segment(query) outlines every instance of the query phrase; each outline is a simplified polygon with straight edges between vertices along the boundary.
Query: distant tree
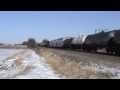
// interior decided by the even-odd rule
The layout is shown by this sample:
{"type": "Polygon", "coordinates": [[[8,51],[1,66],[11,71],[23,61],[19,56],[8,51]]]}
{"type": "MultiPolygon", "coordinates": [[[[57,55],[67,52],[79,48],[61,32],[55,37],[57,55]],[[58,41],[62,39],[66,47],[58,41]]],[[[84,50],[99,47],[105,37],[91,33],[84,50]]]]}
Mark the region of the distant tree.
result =
{"type": "Polygon", "coordinates": [[[33,38],[29,38],[28,41],[28,48],[34,48],[36,43],[35,39],[33,38]]]}
{"type": "Polygon", "coordinates": [[[24,45],[28,45],[28,43],[29,42],[25,41],[21,44],[24,45]]]}

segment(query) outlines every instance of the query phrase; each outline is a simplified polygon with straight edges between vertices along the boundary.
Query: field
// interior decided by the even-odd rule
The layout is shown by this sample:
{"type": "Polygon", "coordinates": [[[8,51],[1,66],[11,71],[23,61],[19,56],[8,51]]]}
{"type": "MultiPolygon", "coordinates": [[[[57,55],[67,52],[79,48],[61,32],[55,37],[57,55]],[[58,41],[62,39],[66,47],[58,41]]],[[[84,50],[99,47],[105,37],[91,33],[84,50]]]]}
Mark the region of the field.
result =
{"type": "Polygon", "coordinates": [[[0,49],[27,49],[27,46],[17,45],[0,45],[0,49]]]}
{"type": "Polygon", "coordinates": [[[104,55],[92,53],[81,52],[77,51],[63,50],[59,49],[47,48],[42,47],[40,48],[35,49],[36,53],[43,56],[47,60],[46,63],[48,63],[57,73],[66,78],[73,79],[118,79],[116,78],[120,79],[120,57],[104,55]]]}
{"type": "Polygon", "coordinates": [[[60,77],[56,74],[55,73],[50,66],[45,63],[45,59],[44,58],[37,55],[34,51],[27,49],[0,49],[0,76],[1,79],[59,79],[60,77]]]}
{"type": "Polygon", "coordinates": [[[115,56],[111,56],[103,54],[88,53],[84,52],[74,51],[57,49],[40,47],[37,47],[33,49],[28,49],[24,47],[20,46],[17,46],[17,48],[13,46],[12,47],[10,46],[5,49],[6,45],[3,49],[3,46],[0,50],[0,78],[3,79],[120,79],[120,57],[115,56]]]}
{"type": "Polygon", "coordinates": [[[5,59],[11,56],[16,53],[21,51],[22,49],[17,50],[15,49],[0,49],[0,61],[5,59]]]}

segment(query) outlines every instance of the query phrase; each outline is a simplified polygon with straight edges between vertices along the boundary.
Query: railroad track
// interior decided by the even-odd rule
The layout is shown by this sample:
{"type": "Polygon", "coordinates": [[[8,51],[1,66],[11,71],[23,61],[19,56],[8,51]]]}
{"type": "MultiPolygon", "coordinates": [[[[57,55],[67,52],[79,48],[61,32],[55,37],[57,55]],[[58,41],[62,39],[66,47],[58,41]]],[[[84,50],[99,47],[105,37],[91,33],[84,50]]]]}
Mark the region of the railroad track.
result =
{"type": "Polygon", "coordinates": [[[116,54],[110,54],[112,53],[109,54],[108,55],[104,49],[102,50],[100,50],[96,52],[92,52],[84,51],[76,50],[64,49],[54,48],[42,47],[45,48],[56,50],[60,50],[73,52],[79,53],[82,52],[88,54],[86,53],[96,54],[105,55],[109,56],[120,57],[120,55],[118,56],[114,55],[116,54]]]}

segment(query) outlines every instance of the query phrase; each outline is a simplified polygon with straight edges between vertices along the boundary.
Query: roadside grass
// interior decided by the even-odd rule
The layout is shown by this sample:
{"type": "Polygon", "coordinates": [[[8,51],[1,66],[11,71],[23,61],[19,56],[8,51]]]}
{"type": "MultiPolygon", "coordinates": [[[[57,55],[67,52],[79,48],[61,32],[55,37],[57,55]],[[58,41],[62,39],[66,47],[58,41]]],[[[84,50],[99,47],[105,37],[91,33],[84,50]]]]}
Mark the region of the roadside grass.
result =
{"type": "MultiPolygon", "coordinates": [[[[16,59],[12,65],[10,66],[12,67],[16,66],[14,65],[18,66],[22,64],[23,58],[21,56],[28,51],[27,48],[26,50],[22,50],[22,51],[15,54],[9,57],[4,60],[3,59],[3,63],[5,63],[12,59],[16,59]],[[20,56],[19,57],[19,55],[20,55],[20,56]]],[[[6,70],[10,68],[8,66],[4,66],[0,68],[2,70],[6,70]]]]}
{"type": "Polygon", "coordinates": [[[10,62],[14,59],[16,59],[14,61],[10,66],[6,64],[6,65],[0,68],[2,70],[8,71],[9,73],[10,69],[19,67],[20,65],[21,69],[23,68],[25,69],[24,70],[19,72],[7,75],[5,75],[4,74],[3,79],[8,79],[13,78],[20,74],[24,74],[28,72],[29,70],[30,72],[30,69],[34,67],[32,66],[31,68],[31,65],[29,66],[28,64],[28,66],[24,68],[25,67],[23,66],[21,68],[22,63],[23,64],[23,59],[24,61],[23,55],[30,49],[27,49],[23,50],[17,53],[10,57],[9,57],[3,61],[4,63],[9,62],[10,62]],[[10,60],[11,60],[11,61],[10,61],[10,60]]]}
{"type": "Polygon", "coordinates": [[[35,49],[36,53],[42,55],[44,58],[45,56],[46,62],[47,63],[56,71],[57,75],[58,73],[61,77],[64,76],[65,78],[72,79],[103,79],[112,78],[113,74],[109,72],[95,71],[93,69],[89,68],[84,68],[78,64],[73,60],[74,61],[68,60],[70,59],[63,58],[59,56],[54,53],[46,51],[43,49],[35,49]]]}

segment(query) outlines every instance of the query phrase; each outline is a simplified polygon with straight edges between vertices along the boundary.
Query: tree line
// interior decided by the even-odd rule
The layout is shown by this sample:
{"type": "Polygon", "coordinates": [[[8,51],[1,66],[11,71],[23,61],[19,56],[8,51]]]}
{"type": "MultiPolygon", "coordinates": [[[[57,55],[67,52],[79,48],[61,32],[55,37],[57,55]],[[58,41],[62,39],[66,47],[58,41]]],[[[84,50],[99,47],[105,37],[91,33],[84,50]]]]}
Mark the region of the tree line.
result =
{"type": "MultiPolygon", "coordinates": [[[[28,41],[25,41],[21,44],[27,46],[29,48],[35,48],[35,47],[40,45],[40,43],[36,43],[36,40],[33,38],[29,38],[28,41]]],[[[44,39],[41,44],[45,44],[49,42],[48,41],[47,39],[44,39]]]]}

